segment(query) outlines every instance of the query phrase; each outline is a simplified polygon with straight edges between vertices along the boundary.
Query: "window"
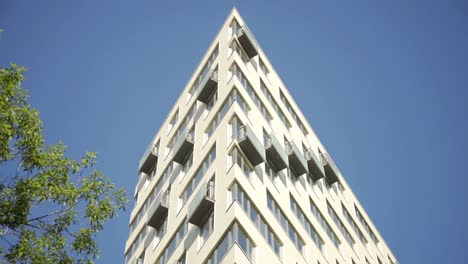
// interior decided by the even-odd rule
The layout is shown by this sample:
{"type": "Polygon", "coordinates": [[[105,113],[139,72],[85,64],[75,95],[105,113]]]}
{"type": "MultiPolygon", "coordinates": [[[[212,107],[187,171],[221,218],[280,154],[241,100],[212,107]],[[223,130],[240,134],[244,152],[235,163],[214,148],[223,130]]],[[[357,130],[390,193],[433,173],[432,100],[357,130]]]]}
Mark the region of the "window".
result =
{"type": "Polygon", "coordinates": [[[193,164],[193,149],[191,152],[187,154],[187,155],[184,159],[181,165],[182,165],[180,172],[181,178],[180,176],[181,181],[185,176],[193,164]]]}
{"type": "Polygon", "coordinates": [[[361,231],[358,227],[356,223],[348,211],[345,207],[343,203],[341,203],[342,210],[343,214],[354,231],[358,236],[361,242],[365,245],[368,243],[367,239],[366,239],[361,231]]]}
{"type": "Polygon", "coordinates": [[[270,114],[266,109],[266,108],[257,95],[250,83],[237,65],[238,64],[233,64],[230,69],[233,75],[237,77],[239,81],[244,87],[254,103],[265,119],[268,124],[270,124],[272,119],[270,114]]]}
{"type": "Polygon", "coordinates": [[[213,93],[208,100],[208,102],[206,108],[206,113],[210,112],[212,108],[213,108],[216,103],[218,99],[218,93],[217,88],[213,93]]]}
{"type": "Polygon", "coordinates": [[[155,234],[153,240],[153,249],[156,247],[159,242],[163,238],[167,231],[167,217],[166,217],[163,222],[159,228],[155,230],[155,234]]]}
{"type": "Polygon", "coordinates": [[[241,153],[240,155],[240,151],[235,147],[232,151],[229,156],[230,162],[232,165],[237,164],[237,165],[242,170],[244,175],[250,180],[248,181],[252,181],[252,176],[254,172],[253,173],[252,167],[248,161],[247,160],[241,153]]]}
{"type": "Polygon", "coordinates": [[[298,188],[299,184],[303,186],[305,190],[305,185],[302,181],[298,174],[294,169],[292,166],[290,167],[288,167],[287,171],[288,177],[291,183],[297,192],[299,193],[299,192],[298,188]]]}
{"type": "Polygon", "coordinates": [[[369,235],[376,244],[380,243],[379,242],[378,238],[376,237],[371,228],[368,224],[367,222],[355,204],[355,212],[358,219],[364,227],[369,235]]]}
{"type": "Polygon", "coordinates": [[[168,132],[166,133],[169,133],[175,125],[177,123],[179,115],[179,109],[177,109],[175,113],[169,122],[168,128],[168,132]]]}
{"type": "Polygon", "coordinates": [[[187,233],[188,229],[188,222],[184,221],[179,227],[175,235],[168,241],[170,241],[169,245],[165,248],[162,254],[158,258],[156,262],[156,263],[160,264],[164,264],[168,263],[169,258],[171,257],[177,247],[183,239],[187,233]]]}
{"type": "Polygon", "coordinates": [[[219,51],[219,45],[216,45],[216,46],[213,51],[210,55],[207,62],[206,63],[203,67],[199,74],[196,78],[193,84],[189,90],[188,93],[187,102],[189,101],[198,89],[201,82],[205,76],[205,75],[210,73],[211,71],[211,67],[216,59],[218,55],[219,51]]]}
{"type": "Polygon", "coordinates": [[[277,187],[278,187],[277,184],[278,184],[276,179],[278,179],[278,178],[282,181],[284,185],[286,185],[285,176],[283,172],[277,170],[273,162],[267,157],[266,159],[265,166],[265,173],[272,183],[277,187]]]}
{"type": "Polygon", "coordinates": [[[330,226],[326,221],[321,213],[318,208],[312,200],[311,198],[310,200],[310,208],[313,214],[322,227],[326,232],[331,241],[332,241],[337,249],[341,252],[341,243],[334,232],[332,230],[330,226]]]}
{"type": "Polygon", "coordinates": [[[299,252],[305,256],[305,252],[304,243],[290,222],[286,217],[283,212],[278,205],[269,192],[267,192],[267,203],[268,207],[273,214],[277,220],[281,225],[299,252]]]}
{"type": "Polygon", "coordinates": [[[238,22],[234,19],[231,23],[229,27],[229,38],[234,37],[232,36],[237,36],[237,32],[240,27],[238,22]]]}
{"type": "Polygon", "coordinates": [[[231,197],[232,201],[236,201],[243,209],[254,225],[277,256],[281,259],[281,246],[282,246],[277,237],[273,232],[271,228],[267,225],[265,220],[263,216],[261,216],[259,212],[236,181],[231,188],[231,197]]]}
{"type": "Polygon", "coordinates": [[[283,103],[294,119],[300,129],[304,135],[307,135],[308,133],[305,127],[292,107],[290,103],[282,91],[280,89],[280,97],[283,103]]]}
{"type": "MultiPolygon", "coordinates": [[[[197,109],[196,104],[196,102],[194,102],[187,114],[184,118],[179,127],[170,140],[166,148],[166,158],[176,143],[179,139],[187,130],[187,126],[194,116],[197,109]]],[[[189,131],[190,129],[190,134],[193,138],[193,127],[188,129],[189,131]]]]}
{"type": "Polygon", "coordinates": [[[354,249],[355,243],[354,239],[353,239],[348,231],[345,227],[341,220],[337,214],[328,201],[327,202],[327,210],[332,219],[337,226],[338,228],[341,232],[350,246],[350,247],[354,249]]]}
{"type": "Polygon", "coordinates": [[[221,121],[226,114],[230,107],[234,102],[237,102],[239,106],[244,112],[247,116],[248,111],[249,111],[247,106],[244,100],[238,93],[236,89],[233,89],[231,93],[221,107],[219,111],[214,117],[207,129],[205,131],[205,143],[209,137],[210,138],[221,121]]]}
{"type": "Polygon", "coordinates": [[[315,229],[306,217],[304,213],[296,201],[291,195],[290,197],[290,201],[291,209],[299,220],[299,221],[307,232],[316,245],[319,249],[321,252],[323,249],[322,247],[324,243],[322,239],[320,238],[315,229]]]}
{"type": "Polygon", "coordinates": [[[261,79],[260,81],[260,87],[262,92],[269,102],[282,122],[284,126],[288,129],[292,126],[291,125],[275,100],[269,89],[261,79]]]}
{"type": "Polygon", "coordinates": [[[254,246],[250,239],[246,235],[240,226],[235,221],[234,223],[219,244],[210,257],[206,263],[209,264],[216,264],[221,263],[224,257],[231,247],[235,244],[236,242],[246,255],[251,262],[254,258],[254,246]]]}
{"type": "Polygon", "coordinates": [[[259,62],[260,68],[264,75],[268,78],[269,71],[262,59],[259,56],[259,62]]]}
{"type": "Polygon", "coordinates": [[[214,228],[214,211],[212,211],[206,218],[200,228],[200,247],[203,245],[211,234],[214,228]]]}
{"type": "Polygon", "coordinates": [[[180,208],[185,204],[199,183],[214,161],[216,157],[216,143],[211,149],[209,153],[205,158],[205,159],[200,167],[196,172],[194,177],[188,182],[187,186],[180,199],[181,199],[181,204],[182,206],[180,208]]]}
{"type": "Polygon", "coordinates": [[[130,232],[134,232],[133,231],[140,223],[143,218],[144,220],[144,216],[147,210],[151,204],[160,192],[164,183],[168,180],[170,175],[172,174],[174,167],[174,162],[170,162],[164,171],[162,175],[155,186],[154,186],[143,205],[140,207],[138,212],[133,219],[130,225],[130,232]]]}
{"type": "Polygon", "coordinates": [[[126,263],[130,263],[129,262],[135,253],[136,250],[139,246],[144,240],[145,239],[148,232],[148,226],[145,226],[136,237],[132,243],[132,244],[128,249],[126,253],[126,263]]]}

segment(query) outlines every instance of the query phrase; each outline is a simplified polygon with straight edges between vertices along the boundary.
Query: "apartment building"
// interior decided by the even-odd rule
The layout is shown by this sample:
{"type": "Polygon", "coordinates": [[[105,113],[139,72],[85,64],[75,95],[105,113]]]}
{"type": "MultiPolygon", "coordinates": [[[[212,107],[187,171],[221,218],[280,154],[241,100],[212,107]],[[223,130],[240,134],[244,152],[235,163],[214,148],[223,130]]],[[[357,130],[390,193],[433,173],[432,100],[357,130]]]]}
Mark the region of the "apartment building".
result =
{"type": "Polygon", "coordinates": [[[246,263],[291,264],[398,263],[395,257],[355,196],[331,157],[323,146],[270,63],[237,10],[233,9],[162,125],[145,151],[138,168],[139,176],[135,191],[135,204],[130,219],[130,232],[124,252],[126,263],[246,263]]]}

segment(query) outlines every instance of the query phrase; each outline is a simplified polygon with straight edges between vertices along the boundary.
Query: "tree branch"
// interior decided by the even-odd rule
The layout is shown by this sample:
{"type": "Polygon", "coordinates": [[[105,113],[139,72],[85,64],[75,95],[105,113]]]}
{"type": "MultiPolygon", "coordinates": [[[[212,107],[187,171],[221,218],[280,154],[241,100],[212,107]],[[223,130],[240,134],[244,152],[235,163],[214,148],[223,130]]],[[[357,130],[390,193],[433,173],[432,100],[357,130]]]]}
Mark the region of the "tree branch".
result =
{"type": "Polygon", "coordinates": [[[28,220],[28,224],[29,223],[33,221],[36,221],[50,216],[62,213],[70,210],[71,208],[72,207],[68,207],[68,208],[60,210],[55,211],[38,217],[33,218],[28,220]]]}

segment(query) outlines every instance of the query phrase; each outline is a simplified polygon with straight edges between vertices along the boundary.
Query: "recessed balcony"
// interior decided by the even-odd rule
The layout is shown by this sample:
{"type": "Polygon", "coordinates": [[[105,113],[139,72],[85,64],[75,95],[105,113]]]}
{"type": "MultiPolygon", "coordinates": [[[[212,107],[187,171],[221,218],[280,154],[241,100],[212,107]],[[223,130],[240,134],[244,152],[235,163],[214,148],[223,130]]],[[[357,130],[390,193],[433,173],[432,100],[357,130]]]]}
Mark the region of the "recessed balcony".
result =
{"type": "Polygon", "coordinates": [[[243,48],[249,58],[250,59],[257,55],[258,55],[258,45],[250,31],[246,26],[242,27],[238,29],[237,37],[239,42],[243,48]]]}
{"type": "Polygon", "coordinates": [[[149,207],[148,212],[147,225],[152,227],[158,230],[160,226],[168,215],[170,191],[166,190],[158,195],[158,196],[149,207]]]}
{"type": "Polygon", "coordinates": [[[265,152],[261,143],[257,138],[254,133],[249,126],[242,125],[239,132],[238,143],[240,147],[251,163],[255,166],[265,161],[265,152]]]}
{"type": "Polygon", "coordinates": [[[325,176],[325,172],[321,158],[320,158],[310,149],[308,149],[306,153],[308,168],[313,180],[318,180],[324,177],[325,176]]]}
{"type": "Polygon", "coordinates": [[[217,88],[218,86],[218,76],[217,71],[207,71],[201,79],[200,83],[198,84],[197,99],[198,100],[206,104],[207,104],[211,96],[217,88]]]}
{"type": "Polygon", "coordinates": [[[280,143],[273,134],[268,135],[264,137],[265,148],[266,156],[271,162],[273,164],[274,164],[276,170],[279,171],[285,169],[288,165],[288,156],[284,149],[282,147],[280,143]]]}
{"type": "Polygon", "coordinates": [[[186,129],[179,137],[173,147],[173,159],[175,162],[182,163],[187,155],[192,151],[193,151],[194,141],[194,133],[192,129],[186,129]]]}
{"type": "Polygon", "coordinates": [[[143,172],[147,174],[150,174],[152,169],[153,169],[157,162],[159,153],[159,149],[158,145],[150,145],[145,152],[139,163],[139,172],[143,172]]]}
{"type": "Polygon", "coordinates": [[[201,226],[206,217],[211,213],[214,207],[215,199],[215,187],[214,182],[211,181],[207,184],[202,185],[194,198],[189,206],[187,215],[189,223],[199,226],[201,226]]]}
{"type": "Polygon", "coordinates": [[[332,184],[339,181],[339,175],[341,175],[341,173],[336,165],[328,153],[323,153],[322,156],[322,161],[324,165],[325,175],[327,178],[330,184],[332,184]]]}
{"type": "Polygon", "coordinates": [[[290,167],[293,167],[294,171],[296,172],[298,176],[303,174],[307,172],[307,162],[296,145],[292,142],[286,142],[286,153],[288,154],[289,164],[290,167]]]}

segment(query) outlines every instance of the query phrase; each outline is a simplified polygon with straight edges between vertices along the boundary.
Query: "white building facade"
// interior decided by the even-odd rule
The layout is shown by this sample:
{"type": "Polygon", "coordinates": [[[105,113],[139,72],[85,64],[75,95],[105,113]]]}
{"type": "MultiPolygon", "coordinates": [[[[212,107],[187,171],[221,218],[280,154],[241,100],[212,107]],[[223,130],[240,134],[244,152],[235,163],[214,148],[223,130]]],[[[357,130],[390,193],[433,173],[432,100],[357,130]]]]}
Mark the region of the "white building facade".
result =
{"type": "Polygon", "coordinates": [[[130,234],[125,247],[125,263],[249,263],[288,264],[397,263],[396,259],[358,201],[330,156],[297,106],[236,9],[228,17],[203,59],[144,154],[139,165],[139,178],[135,191],[135,203],[130,220],[130,234]]]}

